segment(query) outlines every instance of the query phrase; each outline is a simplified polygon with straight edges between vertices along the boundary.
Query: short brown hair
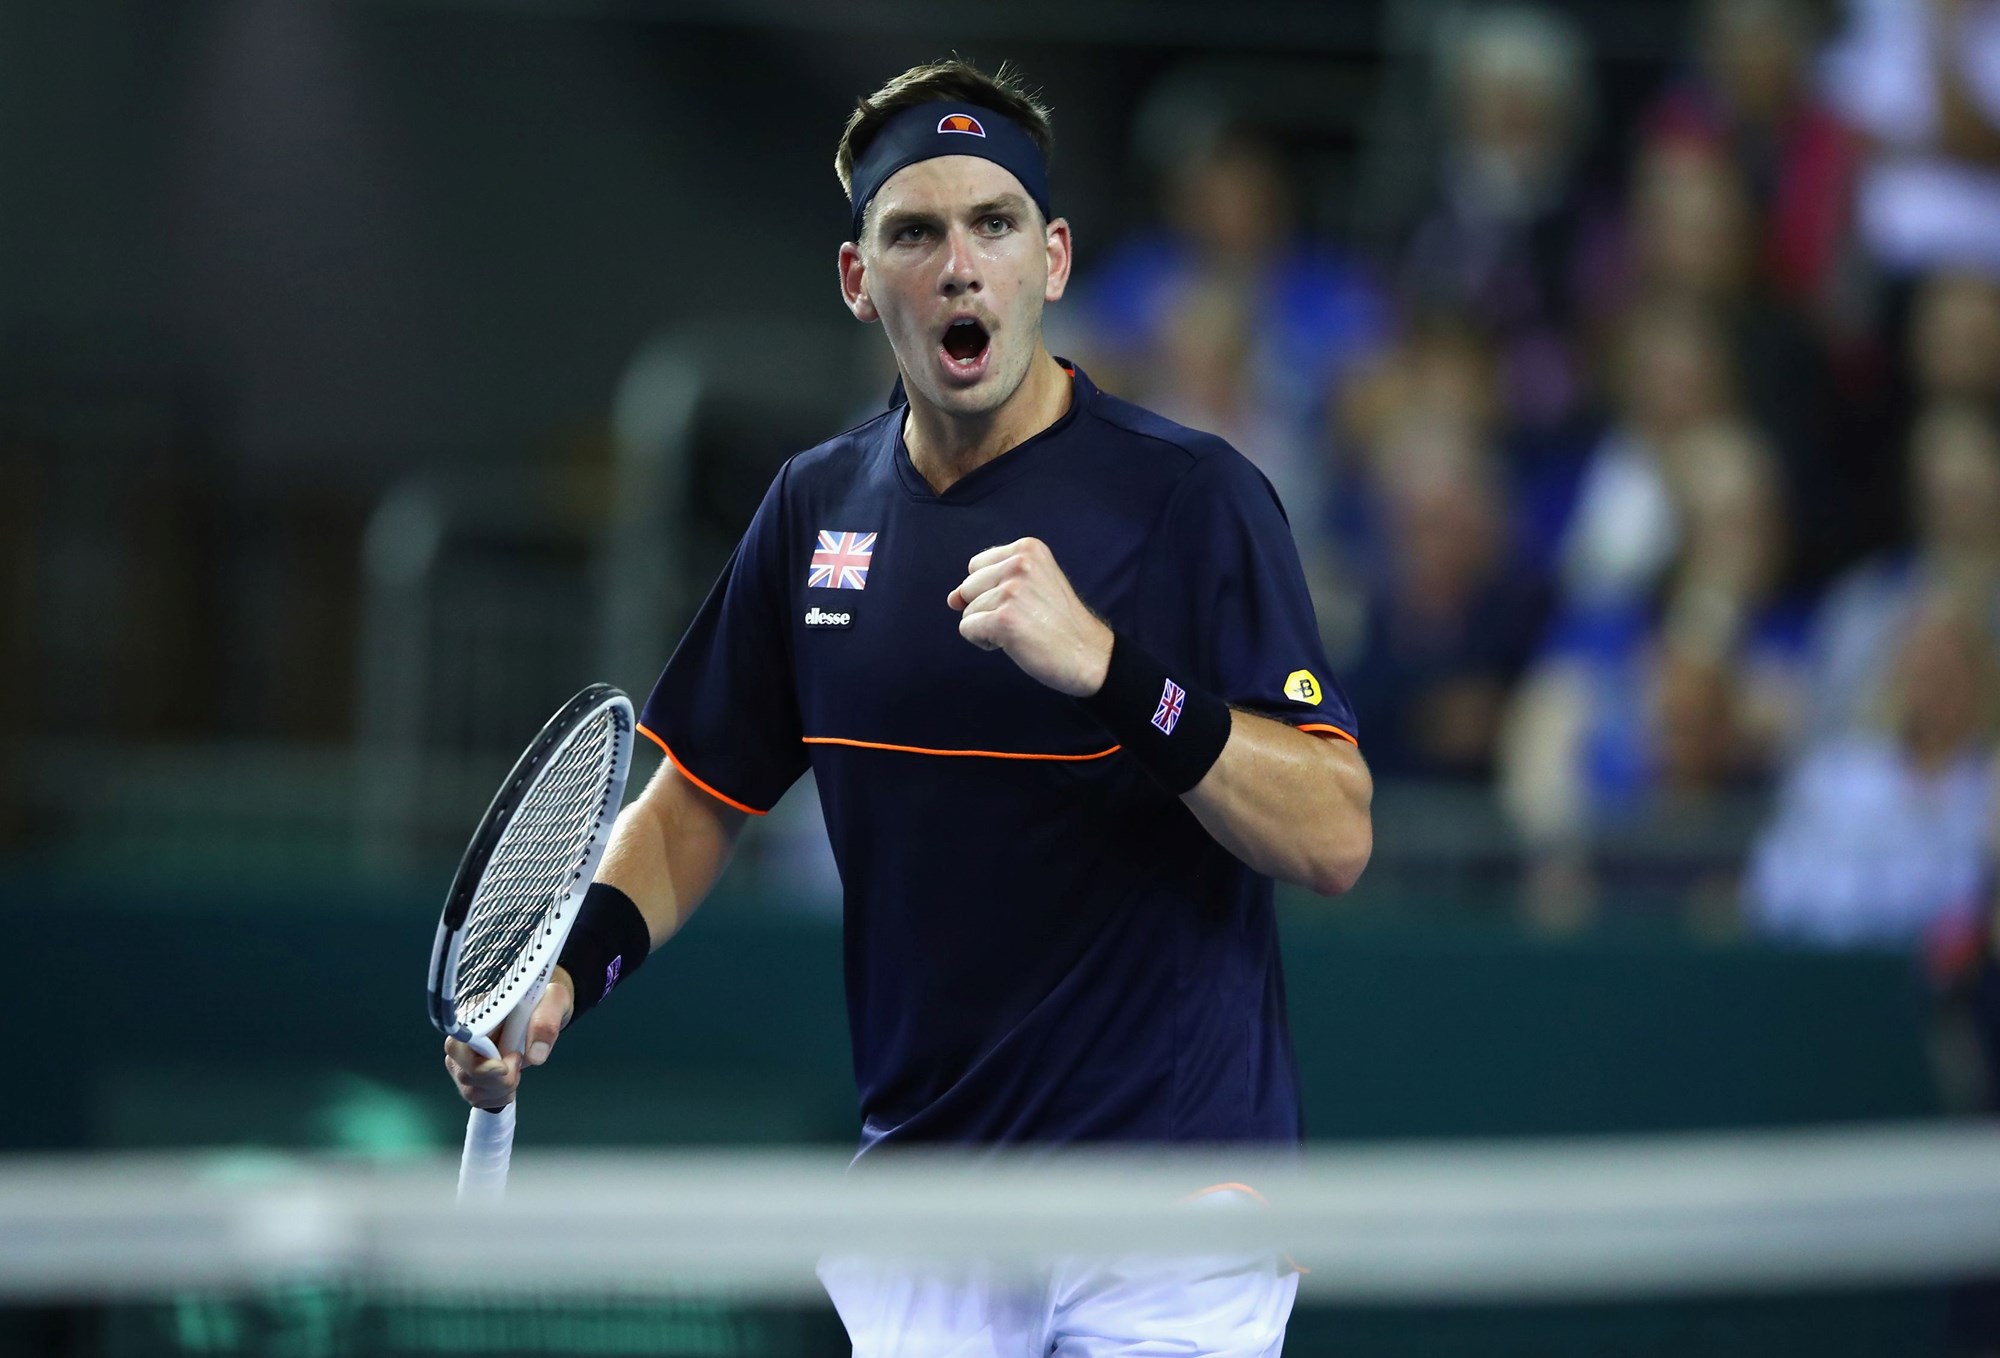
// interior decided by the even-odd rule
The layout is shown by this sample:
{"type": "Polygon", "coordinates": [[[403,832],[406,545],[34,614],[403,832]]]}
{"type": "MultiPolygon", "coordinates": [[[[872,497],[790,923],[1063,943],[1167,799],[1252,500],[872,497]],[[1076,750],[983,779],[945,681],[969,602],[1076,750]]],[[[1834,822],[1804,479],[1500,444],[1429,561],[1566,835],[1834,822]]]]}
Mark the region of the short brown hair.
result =
{"type": "Polygon", "coordinates": [[[1046,160],[1053,151],[1051,112],[1036,92],[1029,89],[1014,68],[1004,61],[992,76],[963,59],[955,57],[916,66],[891,79],[873,94],[860,97],[843,131],[836,150],[835,169],[844,192],[851,194],[853,167],[893,115],[908,108],[931,102],[969,103],[996,111],[1017,123],[1027,133],[1046,160]]]}

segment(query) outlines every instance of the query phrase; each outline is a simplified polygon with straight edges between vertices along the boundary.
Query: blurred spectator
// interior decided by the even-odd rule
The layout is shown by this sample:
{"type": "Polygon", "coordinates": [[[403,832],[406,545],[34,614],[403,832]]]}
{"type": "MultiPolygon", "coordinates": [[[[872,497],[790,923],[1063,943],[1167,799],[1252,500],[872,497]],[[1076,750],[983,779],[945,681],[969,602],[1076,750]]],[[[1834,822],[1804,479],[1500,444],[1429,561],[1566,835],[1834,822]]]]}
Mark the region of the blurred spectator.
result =
{"type": "Polygon", "coordinates": [[[1592,125],[1587,51],[1571,23],[1550,11],[1511,7],[1476,10],[1447,32],[1441,59],[1446,128],[1437,177],[1408,237],[1402,268],[1405,289],[1419,305],[1463,312],[1491,330],[1500,341],[1507,408],[1514,421],[1536,428],[1554,427],[1574,412],[1583,388],[1570,331],[1593,260],[1595,218],[1578,169],[1592,125]]]}
{"type": "Polygon", "coordinates": [[[1342,253],[1300,234],[1284,165],[1270,144],[1246,129],[1232,129],[1185,148],[1170,168],[1164,192],[1164,227],[1125,243],[1082,279],[1071,315],[1058,321],[1083,332],[1058,339],[1106,388],[1205,429],[1228,423],[1237,446],[1272,478],[1296,530],[1305,538],[1316,532],[1324,507],[1326,472],[1313,449],[1323,426],[1326,397],[1356,360],[1373,352],[1387,335],[1386,307],[1364,271],[1342,253]]]}
{"type": "Polygon", "coordinates": [[[1377,776],[1486,776],[1506,698],[1541,637],[1549,596],[1542,582],[1513,566],[1508,548],[1507,508],[1493,460],[1475,428],[1460,416],[1420,414],[1424,407],[1411,405],[1402,427],[1384,441],[1377,472],[1384,502],[1385,560],[1368,593],[1361,651],[1342,675],[1351,700],[1369,713],[1369,761],[1377,776]]]}
{"type": "MultiPolygon", "coordinates": [[[[1335,494],[1329,517],[1350,570],[1379,576],[1389,554],[1384,499],[1398,445],[1412,427],[1448,429],[1481,448],[1497,446],[1502,434],[1497,360],[1489,340],[1462,316],[1435,312],[1414,317],[1394,342],[1361,368],[1339,393],[1333,431],[1335,494]]],[[[1518,487],[1501,500],[1503,515],[1512,520],[1518,487]]],[[[1521,530],[1509,521],[1507,551],[1515,552],[1521,530]]]]}
{"type": "Polygon", "coordinates": [[[1758,256],[1755,210],[1744,175],[1720,145],[1687,137],[1656,140],[1641,156],[1633,181],[1630,221],[1631,283],[1636,296],[1703,309],[1710,314],[1744,412],[1772,440],[1779,457],[1793,528],[1795,563],[1811,578],[1824,579],[1842,558],[1851,510],[1843,493],[1850,480],[1828,465],[1838,402],[1823,344],[1798,311],[1774,290],[1758,256]]]}
{"type": "Polygon", "coordinates": [[[1640,294],[1681,299],[1725,311],[1740,305],[1758,277],[1754,247],[1754,213],[1744,181],[1728,157],[1711,145],[1693,139],[1668,139],[1656,142],[1643,152],[1634,175],[1630,203],[1633,264],[1640,294]]]}
{"type": "Polygon", "coordinates": [[[1879,705],[1888,686],[1897,642],[1920,600],[1939,585],[1950,585],[1969,599],[1983,600],[1990,620],[2000,621],[2000,429],[1986,409],[1959,404],[1935,407],[1919,420],[1911,436],[1910,478],[1914,544],[1910,550],[1879,555],[1854,568],[1831,589],[1817,622],[1813,648],[1812,728],[1831,734],[1858,729],[1879,705]]]}
{"type": "Polygon", "coordinates": [[[1673,86],[1652,110],[1642,131],[1650,144],[1702,145],[1725,154],[1746,186],[1754,225],[1754,268],[1775,295],[1810,308],[1829,300],[1849,223],[1850,199],[1858,152],[1853,136],[1811,85],[1815,22],[1805,0],[1705,0],[1700,11],[1697,69],[1673,86]]]}
{"type": "Polygon", "coordinates": [[[1745,889],[1748,914],[1762,932],[1829,945],[1918,944],[1941,933],[1968,933],[1979,912],[1988,879],[1994,811],[1994,738],[2000,710],[2000,680],[1983,599],[1970,606],[1949,589],[1928,594],[1895,647],[1894,676],[1869,727],[1832,734],[1802,761],[1786,782],[1777,818],[1753,853],[1745,889]]]}
{"type": "Polygon", "coordinates": [[[1918,285],[1911,312],[1908,341],[1910,369],[1918,397],[1925,402],[1965,401],[2000,406],[2000,283],[1969,272],[1942,272],[1923,279],[1918,285]]]}
{"type": "Polygon", "coordinates": [[[1838,379],[1850,398],[1829,446],[1834,463],[1828,480],[1844,486],[1851,517],[1844,568],[1869,554],[1889,552],[1907,541],[1906,516],[1900,510],[1912,481],[1907,452],[1910,431],[1922,413],[1940,405],[1969,403],[2000,411],[2000,281],[1963,268],[1927,273],[1896,290],[1894,311],[1868,338],[1875,352],[1841,373],[1838,379]]]}
{"type": "Polygon", "coordinates": [[[1459,423],[1487,437],[1499,431],[1502,417],[1496,360],[1491,343],[1478,327],[1460,314],[1442,311],[1421,313],[1408,323],[1395,343],[1385,349],[1344,391],[1341,414],[1344,431],[1361,448],[1381,446],[1403,418],[1412,413],[1459,423]]]}
{"type": "Polygon", "coordinates": [[[1628,315],[1616,340],[1611,381],[1616,416],[1587,461],[1573,511],[1555,544],[1563,597],[1570,609],[1622,607],[1649,597],[1681,546],[1680,514],[1668,482],[1665,450],[1679,435],[1732,414],[1736,399],[1724,337],[1712,314],[1693,302],[1660,300],[1640,305],[1628,315]]]}
{"type": "Polygon", "coordinates": [[[1663,443],[1657,464],[1659,509],[1676,524],[1672,557],[1659,569],[1653,592],[1594,597],[1561,612],[1541,657],[1517,694],[1499,746],[1501,801],[1530,846],[1529,906],[1545,919],[1576,919],[1591,907],[1588,843],[1594,830],[1673,802],[1691,802],[1762,779],[1790,733],[1803,629],[1800,612],[1779,593],[1786,551],[1783,512],[1773,456],[1751,432],[1737,424],[1711,423],[1680,431],[1663,443]]]}
{"type": "Polygon", "coordinates": [[[1848,26],[1826,58],[1823,82],[1827,98],[1871,144],[1856,197],[1857,228],[1869,253],[1893,274],[1961,267],[2000,277],[2000,4],[1993,0],[1848,0],[1848,26]]]}

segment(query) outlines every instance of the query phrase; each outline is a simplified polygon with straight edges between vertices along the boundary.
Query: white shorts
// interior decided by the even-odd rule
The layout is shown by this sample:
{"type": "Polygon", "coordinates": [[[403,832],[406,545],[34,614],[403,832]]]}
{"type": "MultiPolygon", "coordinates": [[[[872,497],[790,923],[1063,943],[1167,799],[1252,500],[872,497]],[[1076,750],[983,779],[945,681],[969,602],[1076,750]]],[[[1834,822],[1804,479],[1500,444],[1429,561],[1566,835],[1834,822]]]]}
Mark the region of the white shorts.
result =
{"type": "Polygon", "coordinates": [[[1278,1358],[1297,1289],[1298,1269],[1282,1256],[1260,1255],[1181,1259],[1067,1260],[1024,1278],[977,1265],[953,1269],[853,1258],[826,1260],[817,1271],[853,1342],[854,1358],[1138,1358],[1155,1354],[1186,1358],[1278,1358]]]}

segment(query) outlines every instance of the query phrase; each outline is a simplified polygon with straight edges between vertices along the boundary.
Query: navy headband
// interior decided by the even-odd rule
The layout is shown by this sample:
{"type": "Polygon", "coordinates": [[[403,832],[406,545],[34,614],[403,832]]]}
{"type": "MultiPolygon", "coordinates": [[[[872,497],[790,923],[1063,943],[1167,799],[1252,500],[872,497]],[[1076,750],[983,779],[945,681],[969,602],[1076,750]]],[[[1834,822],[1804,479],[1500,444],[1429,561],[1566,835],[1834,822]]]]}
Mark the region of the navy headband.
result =
{"type": "Polygon", "coordinates": [[[1029,134],[1012,120],[992,110],[969,104],[934,102],[897,112],[884,126],[851,171],[853,241],[860,242],[863,217],[868,204],[888,179],[911,164],[941,156],[968,155],[987,159],[1014,174],[1047,219],[1051,219],[1046,158],[1029,134]]]}

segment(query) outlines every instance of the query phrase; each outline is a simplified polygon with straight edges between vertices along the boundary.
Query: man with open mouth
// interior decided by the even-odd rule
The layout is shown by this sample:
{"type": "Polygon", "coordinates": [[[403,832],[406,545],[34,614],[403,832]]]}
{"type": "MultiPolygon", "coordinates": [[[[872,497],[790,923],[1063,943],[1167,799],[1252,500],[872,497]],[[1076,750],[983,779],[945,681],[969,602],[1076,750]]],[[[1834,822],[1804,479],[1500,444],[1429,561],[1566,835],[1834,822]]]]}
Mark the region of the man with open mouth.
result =
{"type": "MultiPolygon", "coordinates": [[[[808,767],[817,781],[844,892],[847,999],[862,1123],[860,1163],[905,1145],[1054,1146],[1109,1142],[1224,1146],[1241,1161],[1232,1183],[1187,1186],[1196,1202],[1253,1204],[1257,1167],[1296,1148],[1303,1134],[1272,902],[1274,878],[1337,896],[1356,882],[1371,852],[1370,783],[1351,710],[1330,672],[1288,522],[1267,480],[1228,444],[1110,396],[1043,345],[1042,310],[1063,296],[1073,259],[1070,224],[1051,213],[1049,112],[1018,81],[953,59],[909,70],[857,104],[835,157],[852,220],[837,260],[842,298],[859,321],[881,324],[901,375],[889,411],[788,461],[654,689],[640,725],[669,760],[623,817],[528,1038],[528,1064],[541,1064],[568,1019],[600,1002],[685,920],[719,874],[746,816],[763,814],[808,767]]],[[[833,1260],[821,1272],[861,1357],[1141,1352],[1278,1354],[1297,1283],[1290,1261],[1269,1255],[1148,1264],[1077,1261],[1051,1266],[1035,1281],[833,1260]]],[[[474,1064],[460,1081],[472,1101],[511,1093],[518,1068],[474,1064]]]]}

